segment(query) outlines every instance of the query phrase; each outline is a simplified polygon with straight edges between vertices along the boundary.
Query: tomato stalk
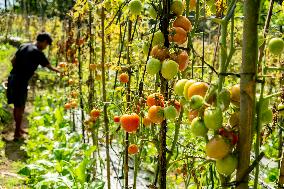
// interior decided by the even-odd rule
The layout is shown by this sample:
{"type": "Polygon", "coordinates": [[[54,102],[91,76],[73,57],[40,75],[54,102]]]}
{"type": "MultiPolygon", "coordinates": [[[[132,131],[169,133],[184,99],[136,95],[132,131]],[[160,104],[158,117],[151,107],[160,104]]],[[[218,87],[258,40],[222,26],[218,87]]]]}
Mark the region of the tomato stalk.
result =
{"type": "Polygon", "coordinates": [[[101,21],[102,39],[102,54],[101,59],[102,77],[102,94],[103,102],[104,122],[105,130],[106,148],[106,152],[107,170],[107,185],[108,189],[111,189],[110,176],[110,162],[109,143],[109,127],[108,123],[109,123],[107,112],[107,105],[106,100],[107,102],[106,95],[106,81],[105,74],[106,76],[105,69],[105,9],[106,8],[102,7],[101,12],[101,21]]]}
{"type": "MultiPolygon", "coordinates": [[[[162,189],[166,189],[166,185],[167,167],[166,153],[167,149],[166,146],[167,146],[166,142],[167,126],[167,121],[165,118],[161,124],[160,132],[159,137],[160,144],[159,149],[159,187],[162,189]]],[[[165,40],[164,46],[169,49],[169,42],[168,37],[169,33],[168,29],[169,25],[170,2],[169,0],[164,0],[162,1],[163,5],[163,16],[161,17],[160,24],[160,28],[164,36],[165,40]]],[[[168,100],[168,83],[167,81],[160,73],[161,85],[160,89],[163,96],[164,96],[165,100],[168,100]]]]}
{"type": "MultiPolygon", "coordinates": [[[[81,117],[81,125],[83,141],[85,144],[85,128],[83,122],[84,124],[84,116],[85,118],[84,111],[83,96],[82,87],[82,83],[83,75],[82,68],[81,53],[81,45],[79,45],[78,48],[78,57],[77,55],[78,61],[78,69],[79,87],[79,97],[80,101],[81,117]]],[[[78,31],[77,36],[77,40],[80,40],[81,36],[81,22],[79,19],[77,23],[78,31]]]]}
{"type": "MultiPolygon", "coordinates": [[[[132,21],[130,20],[128,20],[128,39],[127,54],[127,58],[128,72],[129,80],[126,85],[127,90],[126,97],[127,108],[128,110],[130,109],[131,95],[131,69],[130,64],[131,66],[130,57],[130,46],[131,42],[132,26],[132,21]]],[[[129,170],[128,161],[128,156],[129,138],[129,134],[130,133],[126,132],[125,137],[125,150],[124,167],[124,187],[127,189],[128,189],[128,174],[129,170]]]]}
{"type": "Polygon", "coordinates": [[[179,136],[180,126],[181,124],[184,111],[183,107],[181,107],[181,110],[178,120],[175,125],[174,140],[173,138],[171,149],[170,147],[170,151],[167,157],[167,167],[168,165],[167,170],[169,167],[169,162],[173,154],[174,150],[176,147],[177,141],[179,136]]]}

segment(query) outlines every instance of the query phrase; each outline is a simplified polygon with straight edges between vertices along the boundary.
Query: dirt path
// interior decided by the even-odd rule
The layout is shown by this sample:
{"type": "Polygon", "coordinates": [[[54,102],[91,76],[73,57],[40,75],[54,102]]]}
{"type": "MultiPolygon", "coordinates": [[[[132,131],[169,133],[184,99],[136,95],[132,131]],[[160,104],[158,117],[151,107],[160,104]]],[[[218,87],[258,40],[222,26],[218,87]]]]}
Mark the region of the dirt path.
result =
{"type": "MultiPolygon", "coordinates": [[[[24,163],[27,158],[25,151],[21,149],[21,147],[24,143],[24,141],[13,141],[14,127],[14,121],[9,124],[4,126],[3,130],[1,130],[0,137],[3,141],[0,141],[0,189],[22,189],[26,188],[28,187],[24,186],[23,179],[20,175],[17,174],[17,173],[24,163]]],[[[25,113],[23,123],[25,130],[26,130],[28,126],[27,113],[25,113]]],[[[12,111],[12,109],[8,111],[12,111]]]]}

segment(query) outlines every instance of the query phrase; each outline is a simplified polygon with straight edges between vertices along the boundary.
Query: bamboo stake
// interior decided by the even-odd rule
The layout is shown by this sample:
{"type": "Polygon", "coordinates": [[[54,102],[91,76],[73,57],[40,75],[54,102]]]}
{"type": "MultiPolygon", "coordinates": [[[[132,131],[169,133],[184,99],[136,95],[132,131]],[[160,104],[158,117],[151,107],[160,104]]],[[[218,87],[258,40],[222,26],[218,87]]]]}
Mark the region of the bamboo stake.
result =
{"type": "Polygon", "coordinates": [[[256,80],[257,56],[257,45],[258,41],[257,30],[258,13],[259,5],[259,0],[255,1],[245,0],[244,5],[244,16],[243,47],[242,56],[241,77],[240,86],[241,90],[240,105],[240,122],[238,148],[239,152],[238,161],[238,165],[236,179],[240,183],[237,187],[237,189],[247,189],[249,177],[245,173],[249,166],[250,160],[250,154],[252,142],[252,130],[254,122],[255,108],[255,102],[256,80]]]}

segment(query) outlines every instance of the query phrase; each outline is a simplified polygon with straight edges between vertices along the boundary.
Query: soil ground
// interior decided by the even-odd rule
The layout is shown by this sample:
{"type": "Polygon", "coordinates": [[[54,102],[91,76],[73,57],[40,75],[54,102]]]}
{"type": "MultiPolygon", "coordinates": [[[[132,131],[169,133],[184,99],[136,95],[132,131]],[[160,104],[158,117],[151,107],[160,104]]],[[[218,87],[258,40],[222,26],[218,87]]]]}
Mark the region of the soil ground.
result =
{"type": "MultiPolygon", "coordinates": [[[[21,147],[24,143],[24,141],[13,141],[14,130],[15,126],[14,121],[11,121],[10,123],[1,127],[0,126],[1,130],[0,137],[2,139],[0,147],[0,189],[22,189],[29,188],[23,184],[23,179],[21,176],[17,174],[17,171],[22,167],[25,162],[27,158],[25,151],[21,149],[21,147]]],[[[23,128],[27,131],[28,126],[28,122],[27,117],[28,113],[24,114],[23,124],[23,128]]],[[[12,113],[12,108],[8,110],[12,113]]]]}

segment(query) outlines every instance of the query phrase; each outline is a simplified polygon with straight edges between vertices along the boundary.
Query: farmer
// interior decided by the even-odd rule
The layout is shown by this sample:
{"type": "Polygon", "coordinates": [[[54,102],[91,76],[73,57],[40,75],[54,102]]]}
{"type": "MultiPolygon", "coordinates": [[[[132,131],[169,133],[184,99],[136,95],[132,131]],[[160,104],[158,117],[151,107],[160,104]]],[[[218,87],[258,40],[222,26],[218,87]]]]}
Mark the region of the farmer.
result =
{"type": "Polygon", "coordinates": [[[18,139],[22,138],[23,134],[27,133],[21,126],[25,105],[27,98],[28,86],[28,82],[33,75],[38,66],[46,67],[51,70],[57,72],[61,72],[52,66],[51,65],[46,57],[42,51],[47,48],[48,45],[51,45],[52,41],[50,34],[43,32],[38,35],[35,43],[22,44],[17,51],[11,61],[13,68],[8,78],[7,94],[8,104],[14,104],[14,111],[13,111],[15,123],[16,123],[16,127],[14,135],[14,140],[18,140],[18,139]]]}

